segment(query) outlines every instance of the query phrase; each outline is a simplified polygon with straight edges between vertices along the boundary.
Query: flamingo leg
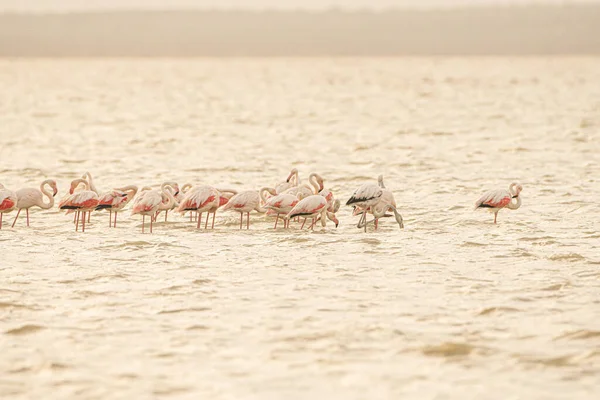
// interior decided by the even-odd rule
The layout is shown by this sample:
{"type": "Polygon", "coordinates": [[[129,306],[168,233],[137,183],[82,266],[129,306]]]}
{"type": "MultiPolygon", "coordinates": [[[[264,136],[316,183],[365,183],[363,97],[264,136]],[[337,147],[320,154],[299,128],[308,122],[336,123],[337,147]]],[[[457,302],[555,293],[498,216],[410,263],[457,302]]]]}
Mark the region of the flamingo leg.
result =
{"type": "Polygon", "coordinates": [[[150,232],[152,235],[153,229],[153,221],[151,218],[150,223],[150,232]]]}
{"type": "Polygon", "coordinates": [[[497,224],[497,214],[499,213],[495,212],[494,215],[494,224],[497,224]]]}
{"type": "Polygon", "coordinates": [[[75,212],[74,217],[73,223],[75,224],[76,222],[77,212],[76,214],[75,212]]]}
{"type": "Polygon", "coordinates": [[[375,230],[379,229],[378,228],[378,218],[375,218],[374,221],[375,230]]]}
{"type": "Polygon", "coordinates": [[[197,220],[197,229],[200,229],[201,223],[201,218],[202,214],[200,212],[200,216],[197,220]]]}
{"type": "Polygon", "coordinates": [[[117,220],[117,216],[118,212],[116,211],[115,210],[114,223],[114,228],[116,228],[117,220]]]}
{"type": "MultiPolygon", "coordinates": [[[[82,232],[85,232],[86,215],[86,213],[84,210],[83,215],[82,222],[83,220],[82,227],[82,232]]],[[[89,215],[88,216],[89,218],[89,215]]]]}
{"type": "Polygon", "coordinates": [[[21,209],[18,209],[17,215],[16,216],[11,227],[14,227],[17,219],[21,211],[21,209]]]}
{"type": "Polygon", "coordinates": [[[239,227],[240,231],[242,229],[243,219],[243,214],[244,213],[240,212],[240,229],[239,227]]]}
{"type": "Polygon", "coordinates": [[[250,214],[248,211],[247,216],[247,229],[249,229],[249,220],[250,214]]]}
{"type": "Polygon", "coordinates": [[[300,229],[302,230],[306,222],[306,218],[304,218],[304,220],[302,224],[300,229]]]}
{"type": "Polygon", "coordinates": [[[142,233],[144,233],[145,218],[145,215],[143,215],[143,220],[142,229],[142,233]]]}
{"type": "Polygon", "coordinates": [[[3,217],[3,213],[0,213],[0,229],[2,229],[2,223],[3,217]]]}
{"type": "Polygon", "coordinates": [[[214,231],[214,226],[216,214],[216,211],[213,212],[213,217],[211,229],[213,229],[214,231]]]}
{"type": "Polygon", "coordinates": [[[88,221],[86,222],[90,223],[91,216],[91,212],[89,210],[87,213],[88,221]]]}
{"type": "Polygon", "coordinates": [[[207,215],[205,223],[205,225],[204,229],[206,230],[208,225],[209,217],[210,219],[210,212],[208,212],[207,215]]]}
{"type": "Polygon", "coordinates": [[[367,232],[367,228],[366,217],[367,208],[365,208],[364,212],[363,210],[363,215],[362,219],[364,222],[364,230],[365,234],[367,232]]]}
{"type": "Polygon", "coordinates": [[[167,222],[168,210],[166,210],[165,213],[165,222],[167,222]]]}
{"type": "Polygon", "coordinates": [[[76,232],[78,231],[79,223],[80,211],[76,211],[75,216],[75,222],[76,228],[76,232]]]}
{"type": "Polygon", "coordinates": [[[189,220],[191,223],[193,220],[193,212],[190,211],[189,220]]]}
{"type": "Polygon", "coordinates": [[[27,208],[26,211],[27,223],[27,227],[29,227],[30,226],[29,221],[29,208],[27,208]]]}
{"type": "Polygon", "coordinates": [[[109,227],[111,227],[112,223],[112,211],[113,210],[109,209],[109,227]]]}
{"type": "Polygon", "coordinates": [[[278,228],[277,227],[277,225],[279,218],[280,213],[277,213],[275,222],[274,229],[278,228]]]}

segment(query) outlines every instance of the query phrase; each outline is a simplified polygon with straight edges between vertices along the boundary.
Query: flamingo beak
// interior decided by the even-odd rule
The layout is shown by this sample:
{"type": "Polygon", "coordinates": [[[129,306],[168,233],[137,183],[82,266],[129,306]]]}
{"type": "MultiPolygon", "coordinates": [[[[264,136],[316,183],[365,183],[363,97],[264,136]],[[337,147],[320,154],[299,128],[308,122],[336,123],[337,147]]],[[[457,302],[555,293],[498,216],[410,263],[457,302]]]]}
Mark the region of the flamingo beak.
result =
{"type": "Polygon", "coordinates": [[[53,195],[54,198],[58,192],[57,188],[54,188],[53,195]]]}
{"type": "Polygon", "coordinates": [[[174,194],[174,196],[177,196],[179,193],[179,191],[176,191],[174,194]]]}
{"type": "Polygon", "coordinates": [[[69,191],[69,195],[70,193],[72,195],[74,191],[74,189],[72,186],[69,191]]]}

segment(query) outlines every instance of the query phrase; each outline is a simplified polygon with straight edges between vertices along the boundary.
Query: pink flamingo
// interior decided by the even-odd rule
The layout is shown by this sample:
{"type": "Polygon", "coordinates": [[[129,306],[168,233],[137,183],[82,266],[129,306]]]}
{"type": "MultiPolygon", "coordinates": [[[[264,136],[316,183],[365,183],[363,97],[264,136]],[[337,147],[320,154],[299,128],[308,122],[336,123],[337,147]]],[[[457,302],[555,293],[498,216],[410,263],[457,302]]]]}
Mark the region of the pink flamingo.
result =
{"type": "MultiPolygon", "coordinates": [[[[274,212],[276,214],[276,218],[274,228],[275,229],[277,228],[277,224],[281,214],[287,215],[298,203],[302,197],[301,193],[297,196],[289,194],[283,193],[271,197],[265,202],[264,207],[270,211],[274,212]]],[[[289,220],[284,218],[284,228],[289,228],[289,220]]]]}
{"type": "Polygon", "coordinates": [[[301,192],[303,196],[306,197],[317,194],[324,189],[324,180],[319,174],[315,173],[311,173],[309,176],[309,184],[306,183],[292,187],[284,191],[283,193],[295,195],[301,192]]]}
{"type": "Polygon", "coordinates": [[[142,191],[134,203],[132,215],[140,214],[143,216],[142,233],[144,233],[145,221],[145,216],[150,216],[150,233],[153,233],[153,217],[162,205],[166,209],[172,206],[175,201],[175,199],[171,191],[173,190],[168,183],[163,183],[160,190],[142,190],[142,191]],[[169,199],[167,204],[163,204],[163,195],[169,199]],[[166,190],[168,186],[171,190],[166,190]]]}
{"type": "Polygon", "coordinates": [[[17,206],[18,198],[16,193],[7,189],[0,183],[0,229],[2,229],[3,217],[4,213],[9,213],[18,207],[17,206]]]}
{"type": "Polygon", "coordinates": [[[134,198],[138,190],[137,186],[133,185],[130,185],[122,188],[117,188],[99,197],[99,203],[95,210],[102,210],[104,209],[109,210],[109,227],[116,227],[117,219],[117,215],[119,211],[123,210],[126,205],[134,198]],[[112,217],[114,211],[114,224],[112,217]]]}
{"type": "MultiPolygon", "coordinates": [[[[374,221],[375,230],[378,230],[378,222],[381,217],[388,217],[392,216],[386,212],[393,211],[396,220],[401,230],[404,228],[403,219],[401,215],[397,210],[397,206],[392,192],[386,188],[383,182],[383,175],[378,176],[378,185],[382,190],[382,195],[375,204],[369,207],[366,211],[374,215],[374,220],[368,222],[364,219],[359,220],[358,228],[366,228],[367,224],[374,221]]],[[[357,206],[356,205],[353,214],[354,215],[362,214],[364,210],[357,206]]]]}
{"type": "Polygon", "coordinates": [[[90,189],[90,185],[88,181],[82,178],[82,179],[72,180],[69,192],[70,194],[60,201],[59,209],[64,210],[76,210],[76,215],[75,230],[77,231],[79,226],[79,222],[81,219],[82,227],[82,232],[85,232],[86,214],[91,212],[98,206],[99,202],[98,194],[91,190],[90,189]],[[75,190],[80,183],[85,183],[85,190],[75,191],[75,190]]]}
{"type": "MultiPolygon", "coordinates": [[[[335,223],[336,228],[338,227],[339,223],[335,215],[327,210],[328,206],[327,201],[322,195],[311,195],[299,201],[285,217],[288,220],[297,216],[301,216],[307,218],[312,218],[312,223],[309,227],[309,229],[314,229],[318,217],[320,217],[323,228],[326,226],[326,218],[328,218],[335,223]]],[[[304,224],[303,222],[301,229],[303,228],[304,224]]]]}
{"type": "Polygon", "coordinates": [[[172,192],[172,194],[175,200],[168,208],[166,204],[169,204],[169,199],[164,194],[163,197],[162,203],[158,210],[156,216],[155,214],[154,220],[155,222],[160,212],[165,211],[165,222],[167,222],[168,215],[168,211],[176,209],[179,204],[177,199],[180,191],[178,184],[175,182],[165,182],[167,185],[166,189],[172,192]]]}
{"type": "Polygon", "coordinates": [[[297,168],[293,168],[287,178],[286,181],[279,183],[275,188],[276,194],[278,194],[282,193],[290,188],[298,186],[299,182],[299,177],[297,168]]]}
{"type": "Polygon", "coordinates": [[[346,203],[347,206],[353,205],[363,211],[359,223],[359,227],[364,222],[364,228],[366,233],[366,215],[370,207],[376,205],[379,201],[383,194],[383,189],[378,184],[370,183],[361,185],[358,189],[356,189],[346,203]]]}
{"type": "Polygon", "coordinates": [[[260,207],[260,199],[258,191],[247,191],[236,194],[232,197],[227,204],[223,206],[223,211],[229,211],[227,210],[235,211],[240,213],[240,229],[242,229],[243,221],[243,217],[244,213],[247,214],[247,229],[249,229],[249,217],[251,211],[256,211],[260,213],[264,213],[267,211],[260,207]]]}
{"type": "Polygon", "coordinates": [[[497,224],[497,215],[500,210],[504,208],[515,210],[521,206],[521,201],[520,194],[523,189],[522,185],[517,183],[513,183],[509,186],[509,190],[492,190],[485,193],[475,202],[475,209],[484,208],[494,213],[494,224],[497,224]],[[517,199],[515,203],[512,202],[513,199],[517,199]]]}
{"type": "Polygon", "coordinates": [[[18,190],[16,193],[18,199],[17,206],[18,211],[12,225],[13,228],[22,209],[26,209],[27,219],[27,225],[29,228],[29,209],[35,206],[45,210],[50,209],[54,206],[54,197],[58,191],[56,183],[54,180],[49,179],[42,182],[39,190],[34,188],[26,188],[18,190]],[[49,186],[53,190],[52,194],[45,189],[45,186],[49,186]],[[49,202],[45,203],[43,198],[45,195],[49,200],[49,202]]]}
{"type": "Polygon", "coordinates": [[[205,225],[206,230],[211,212],[213,214],[212,229],[214,229],[214,226],[216,211],[219,207],[221,203],[221,194],[216,188],[209,186],[197,186],[188,190],[176,211],[183,214],[188,211],[196,212],[198,215],[197,229],[200,229],[202,213],[207,212],[207,219],[205,225]]]}

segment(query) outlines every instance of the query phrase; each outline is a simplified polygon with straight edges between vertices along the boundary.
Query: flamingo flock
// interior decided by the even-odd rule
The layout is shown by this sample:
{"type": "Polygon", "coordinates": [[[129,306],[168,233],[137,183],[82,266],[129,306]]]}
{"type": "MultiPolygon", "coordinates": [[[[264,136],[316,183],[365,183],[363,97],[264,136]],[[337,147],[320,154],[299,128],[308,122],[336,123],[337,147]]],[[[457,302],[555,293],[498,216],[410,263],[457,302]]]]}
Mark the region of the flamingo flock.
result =
{"type": "MultiPolygon", "coordinates": [[[[118,215],[132,201],[131,216],[142,215],[141,232],[145,232],[147,217],[149,221],[149,232],[153,233],[153,225],[162,211],[166,222],[170,210],[182,215],[189,214],[189,221],[195,223],[197,229],[215,229],[216,211],[240,213],[239,229],[250,229],[250,213],[256,213],[275,218],[273,228],[277,229],[278,224],[282,219],[283,229],[290,229],[290,222],[295,221],[302,230],[308,221],[308,229],[314,230],[319,222],[324,229],[329,221],[334,222],[336,229],[340,225],[336,214],[342,205],[330,189],[325,188],[325,180],[318,173],[311,173],[306,182],[301,182],[298,170],[294,167],[284,181],[256,190],[241,191],[215,186],[186,184],[181,187],[175,182],[164,182],[158,190],[147,186],[139,189],[134,184],[101,192],[96,188],[92,175],[88,172],[71,182],[68,193],[58,204],[58,208],[73,216],[75,231],[85,232],[86,224],[90,225],[92,212],[108,210],[110,228],[116,228],[118,215]],[[206,213],[203,227],[201,221],[206,213]]],[[[404,228],[403,218],[398,209],[393,192],[386,187],[380,174],[377,183],[365,183],[355,190],[345,204],[353,208],[352,216],[359,216],[357,227],[366,231],[369,224],[373,223],[374,230],[378,230],[380,218],[394,217],[400,229],[404,228]],[[369,213],[374,219],[367,220],[369,213]]],[[[13,192],[0,184],[0,229],[2,229],[4,214],[18,211],[11,226],[14,227],[22,210],[26,212],[27,227],[30,225],[29,209],[33,207],[49,210],[54,207],[54,198],[58,192],[56,180],[49,179],[42,182],[39,188],[25,188],[13,192]]],[[[494,190],[486,192],[475,204],[475,209],[486,209],[494,213],[494,224],[497,224],[497,213],[504,208],[515,210],[521,206],[520,194],[523,188],[520,184],[512,183],[508,190],[494,190]]]]}

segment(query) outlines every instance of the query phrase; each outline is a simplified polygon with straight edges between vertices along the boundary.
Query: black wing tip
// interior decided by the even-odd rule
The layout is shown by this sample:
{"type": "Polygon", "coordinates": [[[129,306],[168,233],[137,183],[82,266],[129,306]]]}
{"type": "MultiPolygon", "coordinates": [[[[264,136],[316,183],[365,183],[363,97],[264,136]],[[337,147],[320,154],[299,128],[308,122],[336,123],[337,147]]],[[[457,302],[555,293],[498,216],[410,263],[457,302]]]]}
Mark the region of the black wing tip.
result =
{"type": "Polygon", "coordinates": [[[101,210],[111,208],[113,207],[110,205],[99,205],[94,209],[97,210],[101,210]]]}

